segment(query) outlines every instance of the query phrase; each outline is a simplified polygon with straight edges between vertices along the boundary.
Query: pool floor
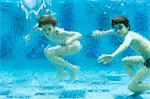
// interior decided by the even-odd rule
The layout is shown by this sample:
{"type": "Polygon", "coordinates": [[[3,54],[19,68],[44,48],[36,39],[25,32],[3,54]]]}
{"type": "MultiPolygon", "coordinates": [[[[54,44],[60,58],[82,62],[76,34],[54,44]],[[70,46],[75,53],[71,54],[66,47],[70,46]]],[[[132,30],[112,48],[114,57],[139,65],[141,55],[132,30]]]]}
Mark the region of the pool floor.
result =
{"type": "MultiPolygon", "coordinates": [[[[78,79],[73,81],[68,80],[69,76],[66,77],[60,80],[53,80],[53,78],[56,73],[48,72],[30,72],[32,71],[25,72],[21,71],[17,73],[3,71],[3,72],[0,73],[0,99],[61,99],[65,98],[70,99],[150,99],[150,91],[148,91],[140,95],[134,96],[132,96],[132,92],[130,92],[127,88],[127,84],[128,82],[131,78],[124,72],[119,73],[115,71],[111,71],[91,72],[86,72],[80,71],[78,75],[78,79]]],[[[148,80],[147,78],[146,82],[150,82],[149,78],[148,80]]]]}

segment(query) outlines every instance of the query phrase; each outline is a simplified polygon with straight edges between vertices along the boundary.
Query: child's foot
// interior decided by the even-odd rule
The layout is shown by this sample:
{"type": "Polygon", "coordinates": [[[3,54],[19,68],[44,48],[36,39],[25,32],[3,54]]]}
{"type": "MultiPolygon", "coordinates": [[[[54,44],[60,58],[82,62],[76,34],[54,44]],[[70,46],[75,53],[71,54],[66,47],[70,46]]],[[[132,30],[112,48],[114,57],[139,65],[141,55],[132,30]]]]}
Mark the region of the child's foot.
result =
{"type": "Polygon", "coordinates": [[[75,80],[75,79],[77,76],[77,72],[78,72],[80,68],[76,66],[72,69],[71,80],[75,80]]]}
{"type": "Polygon", "coordinates": [[[67,75],[67,71],[65,70],[63,70],[59,72],[55,78],[55,79],[59,79],[67,75]]]}

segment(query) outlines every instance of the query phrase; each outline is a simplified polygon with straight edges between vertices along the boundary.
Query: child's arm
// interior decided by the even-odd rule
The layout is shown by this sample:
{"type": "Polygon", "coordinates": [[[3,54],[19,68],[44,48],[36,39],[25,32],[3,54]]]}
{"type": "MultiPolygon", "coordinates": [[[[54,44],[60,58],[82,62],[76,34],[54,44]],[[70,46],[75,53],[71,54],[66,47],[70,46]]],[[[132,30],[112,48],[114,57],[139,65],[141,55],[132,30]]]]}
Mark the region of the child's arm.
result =
{"type": "Polygon", "coordinates": [[[32,35],[38,28],[38,24],[36,24],[31,31],[31,32],[24,37],[25,42],[27,43],[30,39],[32,35]]]}
{"type": "Polygon", "coordinates": [[[69,39],[65,41],[65,45],[71,44],[72,42],[76,40],[80,40],[82,38],[82,34],[81,34],[77,32],[68,32],[68,34],[72,35],[69,39]]]}
{"type": "Polygon", "coordinates": [[[105,64],[113,60],[114,56],[115,57],[122,52],[127,48],[128,48],[128,47],[130,44],[132,40],[132,39],[131,35],[126,35],[124,42],[120,45],[120,46],[114,53],[110,54],[106,54],[102,55],[99,57],[98,58],[98,62],[103,62],[101,63],[105,64]]]}
{"type": "Polygon", "coordinates": [[[31,37],[33,33],[34,32],[39,28],[37,23],[33,28],[29,34],[31,37]]]}
{"type": "Polygon", "coordinates": [[[100,30],[93,31],[91,36],[97,37],[100,36],[111,34],[114,32],[113,29],[109,29],[111,30],[99,31],[100,30]]]}
{"type": "Polygon", "coordinates": [[[128,48],[128,47],[130,44],[132,40],[132,37],[130,35],[126,35],[125,40],[124,41],[114,53],[112,53],[112,57],[115,57],[122,52],[127,48],[128,48]]]}
{"type": "Polygon", "coordinates": [[[70,31],[66,31],[62,29],[58,28],[57,29],[58,33],[64,34],[65,35],[69,35],[69,38],[62,44],[64,45],[68,45],[72,43],[72,42],[76,40],[80,40],[82,38],[82,34],[78,32],[70,31]]]}

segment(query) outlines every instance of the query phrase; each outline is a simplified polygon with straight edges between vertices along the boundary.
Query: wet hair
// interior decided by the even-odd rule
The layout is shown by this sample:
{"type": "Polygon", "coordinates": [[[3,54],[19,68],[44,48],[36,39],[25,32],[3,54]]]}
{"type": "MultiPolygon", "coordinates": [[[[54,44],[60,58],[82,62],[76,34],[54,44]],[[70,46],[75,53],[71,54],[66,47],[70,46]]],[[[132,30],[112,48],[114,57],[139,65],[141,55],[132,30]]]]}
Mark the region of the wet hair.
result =
{"type": "Polygon", "coordinates": [[[128,18],[125,16],[118,16],[112,19],[112,27],[117,24],[123,24],[128,28],[129,28],[130,31],[130,26],[128,18]]]}
{"type": "Polygon", "coordinates": [[[41,16],[39,19],[39,27],[41,27],[41,25],[45,25],[50,24],[55,27],[57,24],[57,22],[55,18],[53,17],[55,16],[49,15],[43,15],[45,16],[41,16]]]}

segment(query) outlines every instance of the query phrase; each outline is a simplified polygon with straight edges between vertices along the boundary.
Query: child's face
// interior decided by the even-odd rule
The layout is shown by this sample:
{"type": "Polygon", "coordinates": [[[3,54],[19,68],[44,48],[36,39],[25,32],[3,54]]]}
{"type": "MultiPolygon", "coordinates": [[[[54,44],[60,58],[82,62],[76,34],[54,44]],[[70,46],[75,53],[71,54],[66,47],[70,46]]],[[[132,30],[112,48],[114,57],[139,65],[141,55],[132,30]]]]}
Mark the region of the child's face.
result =
{"type": "Polygon", "coordinates": [[[113,26],[113,30],[119,34],[119,35],[124,36],[125,36],[129,29],[130,28],[128,28],[123,24],[117,24],[113,26]]]}
{"type": "Polygon", "coordinates": [[[50,24],[45,24],[47,25],[43,25],[41,26],[43,31],[46,33],[51,33],[55,31],[55,27],[50,24]]]}

